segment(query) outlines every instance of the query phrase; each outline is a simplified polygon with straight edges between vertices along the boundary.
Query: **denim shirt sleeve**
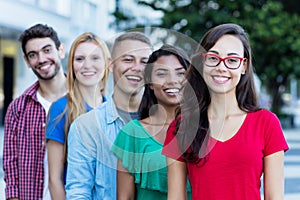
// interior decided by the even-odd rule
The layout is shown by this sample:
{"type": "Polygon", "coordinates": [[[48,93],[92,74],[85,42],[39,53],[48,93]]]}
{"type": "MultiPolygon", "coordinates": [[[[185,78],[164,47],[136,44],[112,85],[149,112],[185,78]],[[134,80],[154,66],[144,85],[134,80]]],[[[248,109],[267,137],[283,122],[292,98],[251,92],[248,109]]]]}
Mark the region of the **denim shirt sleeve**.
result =
{"type": "Polygon", "coordinates": [[[91,143],[86,140],[90,139],[87,137],[82,138],[80,132],[82,132],[80,125],[83,124],[75,120],[70,127],[68,139],[68,156],[67,163],[68,161],[66,184],[66,199],[74,200],[81,199],[93,199],[94,180],[95,174],[96,152],[96,146],[94,146],[92,140],[91,143]],[[87,141],[89,144],[87,147],[87,141]]]}

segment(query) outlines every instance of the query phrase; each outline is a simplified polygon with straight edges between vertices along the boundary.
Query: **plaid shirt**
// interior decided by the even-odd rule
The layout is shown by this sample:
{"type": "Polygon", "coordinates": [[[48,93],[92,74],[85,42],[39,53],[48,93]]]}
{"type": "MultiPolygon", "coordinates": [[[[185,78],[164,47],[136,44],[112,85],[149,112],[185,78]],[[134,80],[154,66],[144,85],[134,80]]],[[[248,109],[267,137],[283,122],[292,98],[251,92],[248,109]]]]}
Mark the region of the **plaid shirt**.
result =
{"type": "Polygon", "coordinates": [[[9,105],[5,119],[4,136],[3,162],[4,178],[6,185],[5,194],[6,192],[6,198],[11,198],[16,197],[23,200],[35,200],[42,199],[43,194],[44,170],[44,162],[45,150],[44,137],[46,117],[46,113],[44,109],[37,99],[36,94],[40,84],[36,82],[24,92],[21,96],[16,99],[9,105]]]}

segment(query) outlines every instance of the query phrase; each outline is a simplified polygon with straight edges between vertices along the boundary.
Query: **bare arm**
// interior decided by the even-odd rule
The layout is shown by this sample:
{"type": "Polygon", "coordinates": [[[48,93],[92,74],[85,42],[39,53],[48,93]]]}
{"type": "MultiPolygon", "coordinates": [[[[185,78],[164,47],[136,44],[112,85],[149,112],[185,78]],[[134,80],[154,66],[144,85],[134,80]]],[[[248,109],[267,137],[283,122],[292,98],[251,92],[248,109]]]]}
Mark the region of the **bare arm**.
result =
{"type": "Polygon", "coordinates": [[[49,187],[52,200],[64,200],[66,199],[66,195],[64,187],[64,148],[63,144],[60,143],[53,140],[49,140],[48,143],[48,156],[49,176],[49,187]]]}
{"type": "Polygon", "coordinates": [[[269,155],[264,158],[264,199],[267,200],[283,200],[284,198],[284,151],[280,151],[273,154],[269,155]]]}
{"type": "Polygon", "coordinates": [[[135,194],[135,188],[134,177],[129,173],[127,169],[123,167],[122,162],[123,161],[118,160],[118,164],[117,179],[117,199],[120,200],[134,200],[135,194]]]}
{"type": "Polygon", "coordinates": [[[186,193],[187,195],[186,188],[186,175],[187,171],[186,168],[186,164],[183,162],[178,161],[167,157],[168,175],[168,200],[186,200],[187,198],[186,193]]]}

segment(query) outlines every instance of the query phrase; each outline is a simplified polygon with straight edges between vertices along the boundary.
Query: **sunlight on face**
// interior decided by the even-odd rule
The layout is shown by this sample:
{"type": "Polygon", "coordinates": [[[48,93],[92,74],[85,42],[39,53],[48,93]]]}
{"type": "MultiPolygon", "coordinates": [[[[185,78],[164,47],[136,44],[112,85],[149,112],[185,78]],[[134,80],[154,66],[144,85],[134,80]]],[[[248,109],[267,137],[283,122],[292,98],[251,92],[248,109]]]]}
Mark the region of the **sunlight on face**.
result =
{"type": "Polygon", "coordinates": [[[105,72],[105,62],[101,48],[97,45],[91,42],[84,42],[79,44],[75,51],[74,56],[73,63],[74,71],[76,78],[80,84],[87,86],[91,86],[98,85],[101,80],[103,79],[105,72]]]}
{"type": "MultiPolygon", "coordinates": [[[[235,96],[235,91],[236,87],[240,80],[242,74],[245,73],[246,65],[244,61],[240,61],[242,62],[239,68],[235,69],[229,69],[226,67],[224,62],[220,62],[217,66],[211,67],[204,64],[203,77],[212,95],[213,94],[222,94],[227,93],[231,94],[235,96]]],[[[208,50],[208,53],[214,54],[222,58],[230,56],[244,57],[244,48],[242,43],[240,39],[234,36],[230,35],[225,35],[220,38],[212,48],[208,50]]]]}
{"type": "Polygon", "coordinates": [[[154,64],[151,77],[152,81],[151,82],[151,88],[154,92],[159,104],[175,105],[178,104],[181,98],[181,91],[183,82],[185,78],[185,69],[180,63],[176,56],[172,55],[167,56],[163,56],[158,59],[154,64]]]}

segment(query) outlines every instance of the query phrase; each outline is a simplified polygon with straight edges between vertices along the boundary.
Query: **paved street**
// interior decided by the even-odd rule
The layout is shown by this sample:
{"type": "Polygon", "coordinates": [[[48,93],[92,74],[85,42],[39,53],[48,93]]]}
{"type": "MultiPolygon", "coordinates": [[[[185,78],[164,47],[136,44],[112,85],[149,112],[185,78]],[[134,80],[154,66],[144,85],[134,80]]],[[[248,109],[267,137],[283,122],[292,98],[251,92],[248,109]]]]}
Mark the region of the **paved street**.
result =
{"type": "MultiPolygon", "coordinates": [[[[300,198],[300,128],[296,129],[284,129],[285,136],[288,142],[290,149],[286,154],[285,161],[285,200],[299,200],[300,198]]],[[[4,188],[5,186],[3,178],[2,162],[3,144],[3,129],[4,128],[0,127],[0,180],[0,200],[5,199],[4,192],[4,188]]]]}
{"type": "Polygon", "coordinates": [[[300,198],[300,128],[296,129],[285,129],[284,132],[290,148],[286,153],[285,162],[285,200],[299,200],[300,198]]]}

